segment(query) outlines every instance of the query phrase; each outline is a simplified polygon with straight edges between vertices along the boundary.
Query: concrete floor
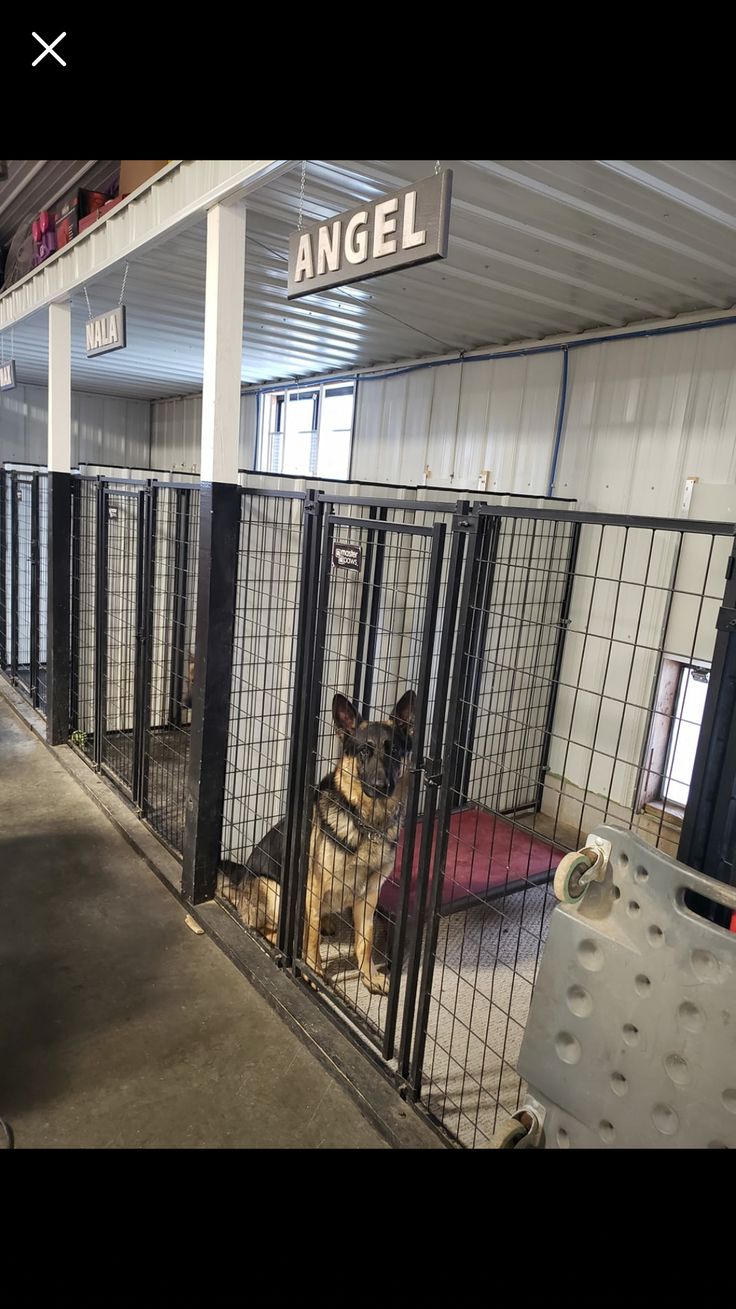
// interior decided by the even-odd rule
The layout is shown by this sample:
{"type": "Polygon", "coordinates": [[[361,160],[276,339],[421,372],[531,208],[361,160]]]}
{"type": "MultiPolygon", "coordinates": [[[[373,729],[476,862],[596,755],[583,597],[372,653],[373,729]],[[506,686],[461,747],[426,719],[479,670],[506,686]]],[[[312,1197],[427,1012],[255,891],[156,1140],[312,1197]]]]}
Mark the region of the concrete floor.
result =
{"type": "Polygon", "coordinates": [[[0,696],[0,1113],[14,1128],[16,1148],[389,1148],[340,1086],[207,937],[195,935],[184,925],[184,911],[38,739],[19,722],[0,696]]]}

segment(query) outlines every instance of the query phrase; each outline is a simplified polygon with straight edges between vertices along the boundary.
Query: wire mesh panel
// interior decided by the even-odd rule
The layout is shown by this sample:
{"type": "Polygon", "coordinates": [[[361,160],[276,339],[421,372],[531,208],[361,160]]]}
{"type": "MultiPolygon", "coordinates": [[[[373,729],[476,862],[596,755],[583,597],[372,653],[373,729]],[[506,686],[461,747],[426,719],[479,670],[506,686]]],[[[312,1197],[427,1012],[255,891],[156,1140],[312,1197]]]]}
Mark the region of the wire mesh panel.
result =
{"type": "Polygon", "coordinates": [[[33,613],[34,536],[33,531],[34,503],[35,495],[33,474],[21,474],[16,472],[12,474],[14,486],[15,536],[16,564],[14,594],[14,677],[19,688],[30,697],[33,683],[32,672],[32,656],[35,632],[33,613]]]}
{"type": "Polygon", "coordinates": [[[6,470],[0,468],[0,668],[6,672],[10,671],[12,637],[11,524],[12,477],[6,470]]]}
{"type": "Polygon", "coordinates": [[[141,493],[122,489],[113,484],[105,484],[102,498],[103,521],[99,525],[101,542],[101,575],[97,580],[102,600],[102,612],[96,635],[102,649],[100,668],[100,762],[132,796],[135,780],[136,674],[140,620],[138,589],[142,574],[141,493]]]}
{"type": "Polygon", "coordinates": [[[541,775],[546,763],[548,720],[554,697],[554,673],[566,618],[572,558],[577,544],[576,525],[568,522],[518,519],[483,518],[481,528],[477,590],[471,600],[469,620],[473,626],[477,653],[468,666],[469,676],[477,678],[477,685],[465,687],[466,725],[465,767],[470,775],[459,779],[459,790],[504,812],[516,812],[537,804],[541,775]]]}
{"type": "Polygon", "coordinates": [[[98,484],[95,478],[75,477],[72,482],[71,569],[70,732],[70,740],[90,761],[94,761],[96,721],[95,669],[97,654],[97,630],[96,595],[97,575],[96,560],[98,484]]]}
{"type": "Polygon", "coordinates": [[[418,878],[423,875],[414,858],[423,777],[421,773],[445,533],[444,523],[432,527],[332,514],[325,519],[306,784],[304,795],[294,951],[300,968],[388,1059],[393,1058],[396,1035],[400,1037],[407,977],[403,968],[404,946],[418,878]],[[392,878],[397,888],[392,921],[378,909],[381,889],[392,878]],[[365,717],[352,698],[358,661],[365,665],[365,717]],[[367,583],[372,632],[369,645],[362,630],[367,583]],[[384,552],[379,576],[375,570],[376,546],[384,552]]]}
{"type": "Polygon", "coordinates": [[[234,909],[238,916],[270,945],[275,946],[281,911],[287,800],[297,692],[296,679],[304,531],[304,495],[245,491],[241,495],[241,515],[236,589],[234,638],[222,840],[222,866],[218,880],[218,891],[234,909]]]}
{"type": "Polygon", "coordinates": [[[190,738],[190,717],[194,647],[199,526],[199,489],[158,483],[153,489],[150,528],[152,535],[147,605],[149,616],[147,632],[149,650],[144,691],[147,700],[141,803],[142,813],[176,853],[183,849],[186,781],[190,738]]]}
{"type": "MultiPolygon", "coordinates": [[[[414,601],[417,586],[422,586],[423,559],[410,551],[386,554],[386,534],[381,524],[417,527],[422,531],[441,523],[449,533],[455,516],[468,503],[436,500],[426,503],[416,500],[375,501],[324,496],[325,506],[347,517],[359,519],[365,522],[366,544],[362,567],[360,605],[356,603],[353,623],[346,620],[345,676],[353,674],[353,697],[363,716],[367,718],[374,706],[380,706],[393,695],[422,644],[424,612],[414,601]],[[375,532],[367,527],[375,522],[375,532]]],[[[433,730],[440,650],[438,639],[433,645],[428,684],[426,735],[428,740],[433,730]]],[[[440,567],[435,624],[436,633],[443,629],[448,591],[449,551],[443,551],[440,567]]],[[[436,707],[442,717],[446,707],[443,703],[436,707]]],[[[422,792],[419,802],[422,813],[424,797],[422,792]]]]}
{"type": "Polygon", "coordinates": [[[47,618],[48,596],[48,475],[40,472],[37,476],[38,486],[38,533],[37,556],[37,621],[38,627],[36,673],[36,701],[38,710],[46,717],[47,699],[47,618]]]}
{"type": "Polygon", "coordinates": [[[705,675],[712,653],[733,533],[712,525],[651,520],[609,521],[598,515],[480,510],[474,523],[469,565],[465,573],[445,748],[445,762],[412,1073],[414,1090],[449,1134],[468,1147],[480,1144],[520,1105],[523,1092],[517,1061],[553,901],[549,879],[564,851],[578,848],[597,825],[608,820],[635,830],[660,848],[675,850],[682,815],[662,791],[674,766],[672,743],[693,720],[695,700],[666,677],[668,663],[705,675]]]}

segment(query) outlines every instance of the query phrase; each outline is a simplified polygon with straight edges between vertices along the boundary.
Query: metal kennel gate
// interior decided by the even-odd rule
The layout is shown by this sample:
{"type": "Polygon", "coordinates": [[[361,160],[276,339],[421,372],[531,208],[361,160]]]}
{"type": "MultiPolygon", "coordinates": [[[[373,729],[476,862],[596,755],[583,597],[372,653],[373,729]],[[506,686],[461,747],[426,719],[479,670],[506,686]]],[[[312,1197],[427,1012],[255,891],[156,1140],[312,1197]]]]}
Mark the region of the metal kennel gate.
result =
{"type": "MultiPolygon", "coordinates": [[[[410,873],[413,865],[419,811],[426,810],[431,765],[424,753],[433,655],[437,640],[436,621],[446,530],[444,522],[429,526],[329,513],[324,516],[321,570],[318,593],[313,576],[307,607],[319,609],[313,663],[306,680],[310,693],[304,749],[306,779],[300,811],[301,825],[295,861],[295,930],[292,947],[295,965],[356,1025],[384,1060],[393,1060],[398,1035],[410,1029],[417,958],[414,941],[408,942],[410,873]],[[390,968],[387,993],[372,994],[354,967],[341,974],[338,970],[346,963],[339,943],[321,942],[324,976],[313,973],[303,948],[310,856],[311,815],[318,796],[319,778],[335,764],[332,700],[351,687],[362,718],[387,720],[405,691],[415,690],[416,704],[402,843],[402,894],[384,951],[394,959],[401,960],[409,943],[409,976],[404,979],[401,967],[390,968]],[[366,631],[366,609],[373,609],[374,619],[366,631]]],[[[360,931],[357,921],[346,933],[356,947],[360,931]]],[[[385,840],[379,827],[370,836],[379,851],[385,840]]]]}
{"type": "Polygon", "coordinates": [[[177,854],[182,852],[190,712],[189,667],[194,641],[199,488],[187,485],[77,476],[72,479],[72,566],[70,717],[70,741],[134,803],[139,813],[177,854]]]}
{"type": "MultiPolygon", "coordinates": [[[[672,746],[694,723],[680,698],[668,698],[668,665],[678,668],[680,681],[694,672],[702,679],[713,660],[717,634],[733,613],[727,598],[736,559],[733,524],[479,506],[469,519],[467,562],[457,620],[457,644],[448,709],[429,906],[425,921],[420,996],[408,1077],[408,1091],[453,1138],[470,1147],[486,1141],[521,1102],[525,1087],[516,1065],[554,900],[549,879],[563,853],[580,847],[599,823],[608,821],[637,832],[657,848],[676,854],[680,822],[664,791],[672,746]],[[477,630],[485,623],[489,635],[482,651],[477,630]]],[[[625,912],[634,919],[640,908],[632,896],[625,912]]],[[[715,680],[707,692],[711,704],[719,691],[715,680]]]]}
{"type": "Polygon", "coordinates": [[[3,468],[0,472],[0,667],[41,714],[46,714],[47,556],[47,522],[48,482],[47,473],[3,468]]]}

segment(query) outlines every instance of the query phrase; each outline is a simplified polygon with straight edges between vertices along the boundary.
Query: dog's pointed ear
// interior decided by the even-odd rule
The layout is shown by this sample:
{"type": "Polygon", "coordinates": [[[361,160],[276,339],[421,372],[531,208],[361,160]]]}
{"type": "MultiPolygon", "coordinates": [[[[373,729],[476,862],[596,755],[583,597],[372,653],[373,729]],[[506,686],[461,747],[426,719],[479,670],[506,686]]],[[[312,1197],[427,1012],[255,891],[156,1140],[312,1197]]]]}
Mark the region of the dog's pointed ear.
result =
{"type": "Polygon", "coordinates": [[[409,734],[413,733],[415,718],[416,700],[416,696],[413,690],[409,690],[400,698],[392,715],[393,720],[409,734]]]}
{"type": "Polygon", "coordinates": [[[352,703],[343,695],[338,693],[334,696],[332,706],[333,719],[336,731],[341,738],[352,735],[360,724],[362,720],[358,711],[352,703]]]}

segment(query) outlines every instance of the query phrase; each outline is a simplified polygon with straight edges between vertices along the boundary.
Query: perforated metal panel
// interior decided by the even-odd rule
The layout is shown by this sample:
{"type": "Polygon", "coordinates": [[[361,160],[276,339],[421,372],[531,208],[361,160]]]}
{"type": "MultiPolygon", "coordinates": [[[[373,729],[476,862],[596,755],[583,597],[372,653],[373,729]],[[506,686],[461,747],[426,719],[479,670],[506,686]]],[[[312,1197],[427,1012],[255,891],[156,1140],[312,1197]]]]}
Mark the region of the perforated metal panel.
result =
{"type": "Polygon", "coordinates": [[[601,825],[595,833],[612,842],[612,854],[604,882],[592,885],[578,907],[558,905],[554,910],[519,1061],[519,1070],[545,1111],[545,1147],[736,1148],[736,936],[695,914],[689,906],[693,892],[736,910],[736,890],[690,870],[627,832],[601,825]]]}

